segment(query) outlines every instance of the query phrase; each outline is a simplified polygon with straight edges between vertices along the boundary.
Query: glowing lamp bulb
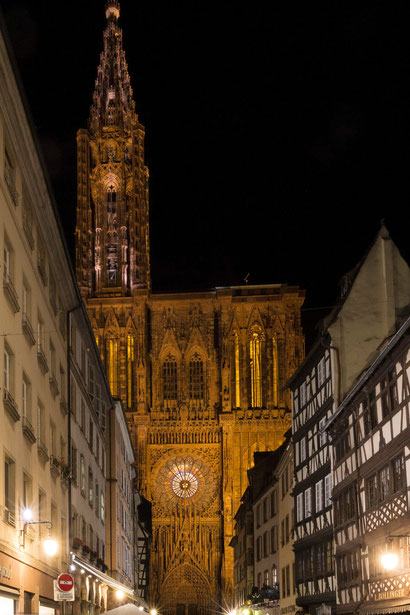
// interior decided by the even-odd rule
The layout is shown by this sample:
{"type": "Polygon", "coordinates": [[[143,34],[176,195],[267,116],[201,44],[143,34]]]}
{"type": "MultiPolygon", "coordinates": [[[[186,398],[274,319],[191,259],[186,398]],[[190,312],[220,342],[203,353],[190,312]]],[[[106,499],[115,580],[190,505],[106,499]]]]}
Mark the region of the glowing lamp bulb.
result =
{"type": "Polygon", "coordinates": [[[150,610],[150,615],[157,615],[157,610],[154,608],[150,610]]]}
{"type": "Polygon", "coordinates": [[[116,595],[117,599],[120,600],[124,598],[124,592],[121,590],[117,590],[116,595]]]}
{"type": "Polygon", "coordinates": [[[382,565],[385,570],[392,570],[397,567],[398,563],[398,558],[397,554],[393,553],[384,553],[386,554],[382,555],[381,560],[382,565]]]}
{"type": "Polygon", "coordinates": [[[22,513],[22,515],[24,522],[28,522],[32,520],[33,516],[32,511],[30,508],[25,508],[22,513]]]}
{"type": "Polygon", "coordinates": [[[143,611],[143,607],[141,605],[138,607],[139,611],[143,611]]]}
{"type": "Polygon", "coordinates": [[[245,609],[244,608],[242,612],[243,614],[244,615],[250,615],[250,609],[246,608],[245,609]]]}
{"type": "Polygon", "coordinates": [[[56,555],[57,549],[57,542],[51,538],[49,538],[44,541],[43,546],[44,549],[47,555],[52,556],[56,555]]]}

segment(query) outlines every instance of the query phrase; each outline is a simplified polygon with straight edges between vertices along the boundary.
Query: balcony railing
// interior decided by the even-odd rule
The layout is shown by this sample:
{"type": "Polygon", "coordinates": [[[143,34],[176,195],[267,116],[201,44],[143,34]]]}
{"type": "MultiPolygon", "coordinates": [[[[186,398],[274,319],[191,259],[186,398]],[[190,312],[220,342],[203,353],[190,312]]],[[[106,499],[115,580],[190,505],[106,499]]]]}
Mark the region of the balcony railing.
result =
{"type": "Polygon", "coordinates": [[[46,356],[40,341],[38,341],[37,346],[37,356],[39,365],[43,372],[43,373],[47,373],[49,368],[46,356]]]}
{"type": "Polygon", "coordinates": [[[61,465],[58,459],[53,455],[51,455],[50,458],[50,471],[53,477],[56,478],[60,475],[61,471],[61,465]]]}
{"type": "Polygon", "coordinates": [[[6,389],[4,389],[3,400],[4,407],[7,411],[13,420],[16,422],[20,419],[20,415],[18,411],[18,406],[10,392],[6,389]]]}
{"type": "Polygon", "coordinates": [[[26,313],[24,312],[23,311],[22,318],[22,330],[31,346],[34,346],[36,342],[33,328],[29,319],[26,313]]]}
{"type": "Polygon", "coordinates": [[[55,397],[58,395],[59,391],[58,382],[56,377],[54,373],[51,370],[49,377],[49,379],[51,391],[54,397],[55,397]]]}
{"type": "Polygon", "coordinates": [[[31,423],[27,417],[28,416],[23,416],[22,419],[22,428],[24,436],[32,443],[35,443],[36,439],[34,429],[31,423]]]}
{"type": "Polygon", "coordinates": [[[61,395],[60,400],[60,409],[63,413],[66,416],[68,412],[68,405],[63,395],[61,395]]]}
{"type": "Polygon", "coordinates": [[[3,288],[6,296],[14,312],[17,313],[20,309],[17,293],[15,289],[10,275],[4,272],[3,279],[3,288]]]}
{"type": "Polygon", "coordinates": [[[48,277],[47,275],[45,262],[41,259],[39,257],[37,264],[38,270],[42,279],[44,286],[46,286],[48,282],[48,277]]]}
{"type": "Polygon", "coordinates": [[[35,249],[34,248],[34,239],[32,231],[32,229],[28,220],[27,221],[27,216],[23,216],[23,229],[25,233],[27,240],[31,250],[35,249]]]}
{"type": "Polygon", "coordinates": [[[15,513],[11,511],[7,508],[4,508],[3,513],[3,521],[13,527],[16,527],[16,520],[15,513]]]}
{"type": "Polygon", "coordinates": [[[12,168],[9,164],[5,164],[4,173],[5,180],[7,185],[13,202],[16,207],[18,203],[18,193],[16,189],[15,184],[14,173],[12,168]]]}
{"type": "Polygon", "coordinates": [[[49,460],[48,450],[45,444],[41,438],[38,438],[37,442],[37,446],[39,455],[43,458],[44,462],[49,460]]]}

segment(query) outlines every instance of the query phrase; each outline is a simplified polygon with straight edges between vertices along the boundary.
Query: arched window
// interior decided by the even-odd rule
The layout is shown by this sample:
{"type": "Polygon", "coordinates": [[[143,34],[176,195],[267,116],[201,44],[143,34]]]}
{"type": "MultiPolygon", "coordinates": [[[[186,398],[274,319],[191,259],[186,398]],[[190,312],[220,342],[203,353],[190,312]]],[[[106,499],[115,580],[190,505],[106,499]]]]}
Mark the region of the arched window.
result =
{"type": "Polygon", "coordinates": [[[110,214],[116,214],[117,198],[117,194],[115,189],[113,185],[110,185],[107,190],[106,195],[107,213],[110,214]]]}
{"type": "Polygon", "coordinates": [[[162,368],[163,390],[163,396],[164,400],[177,400],[177,363],[175,357],[169,354],[163,363],[162,368]]]}
{"type": "Polygon", "coordinates": [[[199,401],[204,399],[204,375],[203,362],[199,354],[195,353],[191,358],[189,365],[189,396],[190,400],[195,400],[199,401]]]}
{"type": "Polygon", "coordinates": [[[132,371],[134,359],[134,339],[133,335],[129,334],[127,336],[127,404],[128,408],[132,408],[132,389],[133,375],[132,371]]]}
{"type": "Polygon", "coordinates": [[[276,337],[273,337],[273,354],[272,358],[273,362],[273,375],[272,373],[273,381],[273,403],[274,407],[278,407],[278,347],[276,337]]]}
{"type": "Polygon", "coordinates": [[[233,399],[233,407],[239,408],[241,404],[240,385],[240,350],[239,335],[237,331],[234,333],[233,346],[233,399]]]}
{"type": "Polygon", "coordinates": [[[250,364],[251,386],[251,407],[258,408],[262,407],[262,381],[261,374],[262,370],[261,353],[261,330],[259,325],[254,325],[251,330],[250,341],[250,364]]]}
{"type": "Polygon", "coordinates": [[[113,396],[118,396],[118,385],[117,381],[118,367],[118,340],[114,338],[109,338],[106,342],[106,370],[108,375],[108,379],[110,386],[111,392],[113,396]]]}

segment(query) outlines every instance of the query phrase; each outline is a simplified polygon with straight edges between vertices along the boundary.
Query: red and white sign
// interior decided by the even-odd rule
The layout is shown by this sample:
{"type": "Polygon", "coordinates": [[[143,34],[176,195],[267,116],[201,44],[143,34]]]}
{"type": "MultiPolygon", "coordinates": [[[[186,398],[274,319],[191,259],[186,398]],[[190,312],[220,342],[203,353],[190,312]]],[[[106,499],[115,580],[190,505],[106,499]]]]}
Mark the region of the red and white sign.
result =
{"type": "Polygon", "coordinates": [[[62,592],[71,592],[74,586],[74,580],[71,574],[65,573],[63,573],[58,576],[57,581],[57,585],[58,589],[62,592]]]}

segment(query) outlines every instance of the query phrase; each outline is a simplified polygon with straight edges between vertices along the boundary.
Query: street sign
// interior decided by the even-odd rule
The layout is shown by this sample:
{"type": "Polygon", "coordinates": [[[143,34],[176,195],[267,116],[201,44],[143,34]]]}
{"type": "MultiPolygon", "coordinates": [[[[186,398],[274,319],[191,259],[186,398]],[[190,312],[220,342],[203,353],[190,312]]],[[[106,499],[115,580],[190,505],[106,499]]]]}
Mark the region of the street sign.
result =
{"type": "Polygon", "coordinates": [[[74,579],[70,574],[64,573],[59,575],[58,579],[53,581],[54,587],[54,601],[74,601],[75,597],[74,586],[74,579]]]}
{"type": "Polygon", "coordinates": [[[71,574],[65,573],[63,573],[58,576],[57,581],[57,585],[58,589],[62,592],[71,592],[74,586],[74,580],[71,574]]]}

